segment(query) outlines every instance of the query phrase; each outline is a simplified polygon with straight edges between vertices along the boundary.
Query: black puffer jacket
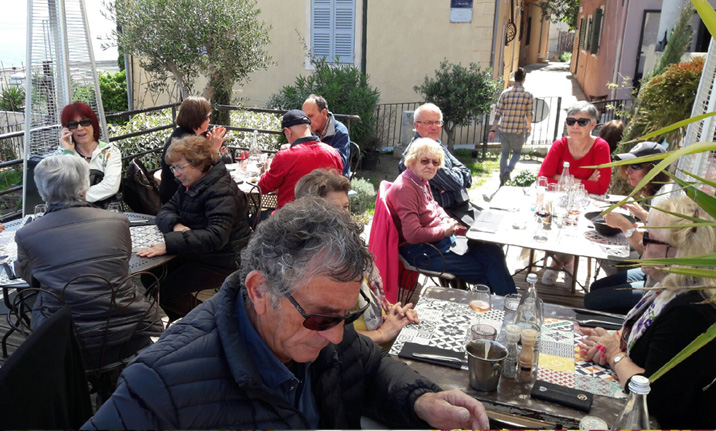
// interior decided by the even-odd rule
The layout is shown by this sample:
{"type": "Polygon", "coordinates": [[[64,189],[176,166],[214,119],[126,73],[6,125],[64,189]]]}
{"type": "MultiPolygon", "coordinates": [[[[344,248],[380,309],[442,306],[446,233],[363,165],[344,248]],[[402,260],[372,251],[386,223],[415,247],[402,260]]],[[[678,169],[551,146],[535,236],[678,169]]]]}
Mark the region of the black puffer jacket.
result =
{"type": "MultiPolygon", "coordinates": [[[[117,305],[110,320],[107,340],[110,347],[118,346],[132,338],[131,343],[134,347],[147,345],[150,341],[148,336],[160,334],[162,329],[156,305],[150,311],[150,306],[133,282],[128,268],[132,249],[128,218],[122,215],[91,207],[85,203],[72,207],[50,206],[46,215],[28,224],[16,232],[15,238],[18,248],[18,258],[15,264],[16,272],[27,282],[61,295],[61,288],[76,275],[95,274],[105,277],[115,287],[117,305]],[[139,332],[133,333],[138,326],[139,332]]],[[[99,352],[106,323],[106,312],[112,293],[104,282],[96,278],[84,278],[74,283],[64,294],[64,300],[71,307],[73,320],[82,341],[91,355],[86,366],[91,367],[99,361],[99,352]]],[[[47,319],[40,307],[47,306],[52,313],[60,306],[48,295],[42,297],[35,303],[32,321],[34,329],[47,319]]],[[[104,359],[109,362],[118,351],[109,353],[104,359]]]]}
{"type": "Polygon", "coordinates": [[[239,253],[247,243],[251,232],[248,222],[248,205],[246,196],[236,185],[222,162],[217,162],[207,174],[188,189],[182,186],[157,214],[156,222],[165,239],[167,254],[179,254],[197,261],[210,263],[215,266],[230,268],[238,268],[239,253]],[[192,229],[184,232],[172,232],[173,228],[177,223],[181,223],[192,229]]]}
{"type": "MultiPolygon", "coordinates": [[[[257,369],[263,364],[255,363],[242,339],[237,316],[239,275],[235,273],[226,280],[220,292],[171,327],[158,342],[146,350],[124,370],[114,394],[82,428],[91,429],[307,429],[309,425],[304,416],[293,406],[286,403],[283,398],[269,394],[257,369]]],[[[360,415],[367,415],[393,428],[431,428],[414,414],[414,401],[425,392],[436,392],[440,389],[404,364],[388,356],[386,352],[348,325],[341,343],[337,345],[329,344],[311,366],[312,386],[320,416],[319,429],[360,429],[360,415]]]]}
{"type": "Polygon", "coordinates": [[[175,177],[171,170],[169,165],[165,163],[165,158],[167,150],[171,144],[175,139],[180,139],[187,136],[195,136],[195,132],[193,130],[179,126],[172,133],[167,139],[164,145],[160,161],[161,169],[161,182],[159,186],[159,193],[161,202],[164,203],[168,202],[176,192],[180,185],[179,181],[175,177]]]}

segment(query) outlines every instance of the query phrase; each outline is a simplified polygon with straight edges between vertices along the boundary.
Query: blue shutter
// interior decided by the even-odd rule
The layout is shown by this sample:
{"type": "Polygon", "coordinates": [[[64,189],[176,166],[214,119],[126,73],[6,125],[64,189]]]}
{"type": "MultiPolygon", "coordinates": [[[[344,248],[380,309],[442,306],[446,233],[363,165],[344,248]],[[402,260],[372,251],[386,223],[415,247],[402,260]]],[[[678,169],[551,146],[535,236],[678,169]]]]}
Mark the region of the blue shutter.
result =
{"type": "Polygon", "coordinates": [[[354,60],[355,10],[355,0],[312,0],[311,41],[312,54],[318,57],[325,57],[328,62],[334,63],[338,57],[341,63],[353,64],[354,60]]]}

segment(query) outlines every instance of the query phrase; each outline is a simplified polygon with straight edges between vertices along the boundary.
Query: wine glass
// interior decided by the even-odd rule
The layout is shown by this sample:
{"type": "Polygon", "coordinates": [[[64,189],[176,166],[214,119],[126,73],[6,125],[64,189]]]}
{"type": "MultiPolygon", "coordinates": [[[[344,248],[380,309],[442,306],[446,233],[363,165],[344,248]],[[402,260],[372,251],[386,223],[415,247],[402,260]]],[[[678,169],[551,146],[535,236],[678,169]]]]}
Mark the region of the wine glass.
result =
{"type": "Polygon", "coordinates": [[[472,286],[471,290],[469,306],[472,310],[479,314],[485,313],[491,309],[491,292],[489,287],[485,285],[481,284],[476,284],[472,286]]]}

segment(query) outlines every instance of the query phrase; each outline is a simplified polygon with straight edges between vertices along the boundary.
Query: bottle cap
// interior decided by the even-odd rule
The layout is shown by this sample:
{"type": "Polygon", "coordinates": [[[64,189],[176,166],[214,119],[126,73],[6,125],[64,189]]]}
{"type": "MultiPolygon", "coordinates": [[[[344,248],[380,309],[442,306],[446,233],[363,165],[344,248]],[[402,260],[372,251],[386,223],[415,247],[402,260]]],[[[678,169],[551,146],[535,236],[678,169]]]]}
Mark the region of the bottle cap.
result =
{"type": "Polygon", "coordinates": [[[521,333],[522,341],[523,343],[528,342],[535,342],[537,339],[538,333],[535,329],[529,328],[524,328],[521,333]]]}
{"type": "Polygon", "coordinates": [[[570,162],[566,161],[564,161],[563,164],[564,167],[568,167],[570,166],[570,162]]]}
{"type": "Polygon", "coordinates": [[[518,341],[522,330],[520,326],[514,324],[510,324],[505,326],[505,330],[506,338],[513,341],[518,341]]]}
{"type": "Polygon", "coordinates": [[[526,281],[529,283],[536,283],[538,280],[538,278],[536,274],[535,273],[531,273],[527,275],[526,281]]]}
{"type": "Polygon", "coordinates": [[[634,393],[646,395],[650,392],[650,388],[649,379],[643,376],[639,375],[633,375],[629,382],[629,390],[634,393]]]}

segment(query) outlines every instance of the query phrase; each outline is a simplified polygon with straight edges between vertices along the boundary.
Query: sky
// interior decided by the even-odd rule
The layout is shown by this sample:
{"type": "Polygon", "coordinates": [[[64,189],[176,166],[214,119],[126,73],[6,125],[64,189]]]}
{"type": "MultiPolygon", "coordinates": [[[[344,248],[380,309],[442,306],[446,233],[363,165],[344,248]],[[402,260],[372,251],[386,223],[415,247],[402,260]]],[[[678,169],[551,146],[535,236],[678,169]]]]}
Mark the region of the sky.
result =
{"type": "MultiPolygon", "coordinates": [[[[27,0],[0,0],[0,43],[0,61],[4,67],[25,65],[25,58],[27,21],[27,0]]],[[[93,44],[94,55],[97,61],[108,60],[115,60],[117,56],[116,46],[105,51],[100,48],[101,41],[97,40],[98,35],[108,35],[114,24],[102,16],[101,12],[104,8],[101,0],[84,0],[93,44]]]]}

